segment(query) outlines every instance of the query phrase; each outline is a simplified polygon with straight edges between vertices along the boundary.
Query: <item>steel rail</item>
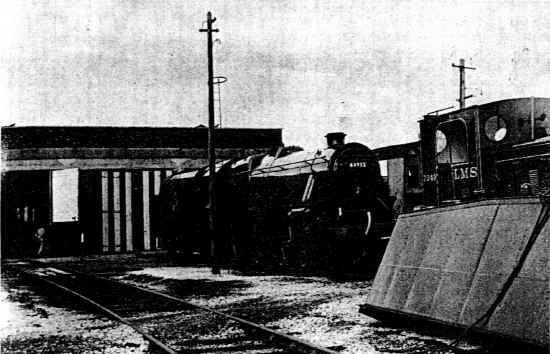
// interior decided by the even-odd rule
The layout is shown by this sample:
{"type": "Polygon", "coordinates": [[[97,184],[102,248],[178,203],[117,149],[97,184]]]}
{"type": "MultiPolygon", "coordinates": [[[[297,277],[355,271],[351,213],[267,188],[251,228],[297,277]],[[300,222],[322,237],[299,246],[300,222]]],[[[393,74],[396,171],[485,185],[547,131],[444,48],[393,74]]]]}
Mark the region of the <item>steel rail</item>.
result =
{"type": "Polygon", "coordinates": [[[178,354],[178,352],[165,344],[153,336],[149,334],[137,325],[135,325],[123,317],[117,314],[113,311],[97,302],[80,293],[70,289],[56,282],[29,271],[23,270],[13,266],[9,267],[16,271],[32,277],[64,291],[91,305],[107,315],[107,316],[128,326],[143,336],[147,340],[165,353],[174,354],[178,354]]]}
{"type": "MultiPolygon", "coordinates": [[[[200,305],[187,301],[177,297],[153,290],[107,278],[84,272],[79,271],[66,267],[62,267],[56,266],[56,268],[63,270],[67,272],[97,279],[121,285],[140,291],[151,294],[183,304],[187,306],[191,307],[215,314],[222,317],[232,320],[246,327],[254,333],[263,337],[267,337],[268,342],[276,342],[301,353],[314,354],[338,354],[337,352],[314,344],[310,342],[286,334],[269,328],[242,318],[200,305]]],[[[47,264],[39,261],[32,261],[43,265],[47,264]]]]}

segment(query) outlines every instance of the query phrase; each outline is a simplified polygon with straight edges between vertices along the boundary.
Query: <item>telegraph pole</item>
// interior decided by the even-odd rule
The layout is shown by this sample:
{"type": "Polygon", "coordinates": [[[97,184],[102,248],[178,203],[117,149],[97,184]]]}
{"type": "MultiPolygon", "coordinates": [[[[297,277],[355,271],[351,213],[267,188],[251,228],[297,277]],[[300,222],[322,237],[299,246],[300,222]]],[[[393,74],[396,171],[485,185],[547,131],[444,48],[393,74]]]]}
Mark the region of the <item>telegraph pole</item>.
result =
{"type": "Polygon", "coordinates": [[[213,18],[211,12],[207,12],[207,29],[199,29],[199,32],[207,32],[207,38],[208,73],[208,106],[209,110],[208,133],[208,149],[209,171],[209,227],[211,242],[212,274],[220,274],[219,249],[219,236],[216,227],[216,206],[215,183],[215,158],[214,141],[215,127],[213,87],[213,56],[212,52],[213,48],[212,33],[220,30],[212,28],[212,24],[217,18],[213,18]]]}
{"type": "Polygon", "coordinates": [[[476,70],[476,68],[471,67],[467,67],[465,66],[465,62],[464,58],[459,60],[459,65],[452,64],[452,68],[453,67],[459,68],[459,100],[458,98],[459,105],[459,109],[461,109],[465,108],[465,103],[466,99],[473,97],[473,95],[470,95],[466,96],[465,77],[465,69],[476,70]]]}

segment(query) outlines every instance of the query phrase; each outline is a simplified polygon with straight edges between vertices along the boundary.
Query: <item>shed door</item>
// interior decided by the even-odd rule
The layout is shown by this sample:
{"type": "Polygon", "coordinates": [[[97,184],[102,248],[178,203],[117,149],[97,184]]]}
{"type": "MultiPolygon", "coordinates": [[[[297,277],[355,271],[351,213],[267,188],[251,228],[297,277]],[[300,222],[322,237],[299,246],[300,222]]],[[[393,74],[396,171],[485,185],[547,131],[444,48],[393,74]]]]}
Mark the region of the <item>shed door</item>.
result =
{"type": "Polygon", "coordinates": [[[52,223],[67,222],[74,222],[78,221],[78,169],[74,169],[56,170],[52,172],[52,223]]]}

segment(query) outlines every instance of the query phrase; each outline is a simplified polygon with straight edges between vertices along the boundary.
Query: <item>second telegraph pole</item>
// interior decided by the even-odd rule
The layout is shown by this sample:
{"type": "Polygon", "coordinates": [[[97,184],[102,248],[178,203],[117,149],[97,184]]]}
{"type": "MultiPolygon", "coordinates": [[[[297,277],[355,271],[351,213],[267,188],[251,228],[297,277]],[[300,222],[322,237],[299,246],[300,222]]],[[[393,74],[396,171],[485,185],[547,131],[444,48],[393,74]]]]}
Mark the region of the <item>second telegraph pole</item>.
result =
{"type": "Polygon", "coordinates": [[[464,58],[459,60],[459,65],[452,64],[453,67],[458,68],[459,68],[459,99],[457,100],[459,103],[459,109],[461,109],[465,108],[465,100],[474,96],[470,95],[466,96],[465,75],[465,69],[475,70],[475,68],[465,66],[465,62],[464,58]]]}
{"type": "Polygon", "coordinates": [[[208,149],[209,171],[209,227],[211,242],[212,274],[220,274],[219,249],[219,240],[216,227],[216,206],[215,183],[215,156],[214,141],[215,127],[213,87],[213,56],[212,52],[213,48],[212,33],[220,31],[217,29],[213,29],[212,24],[216,19],[212,17],[211,12],[207,12],[207,28],[198,30],[201,32],[207,32],[208,78],[208,106],[209,110],[208,133],[208,149]]]}

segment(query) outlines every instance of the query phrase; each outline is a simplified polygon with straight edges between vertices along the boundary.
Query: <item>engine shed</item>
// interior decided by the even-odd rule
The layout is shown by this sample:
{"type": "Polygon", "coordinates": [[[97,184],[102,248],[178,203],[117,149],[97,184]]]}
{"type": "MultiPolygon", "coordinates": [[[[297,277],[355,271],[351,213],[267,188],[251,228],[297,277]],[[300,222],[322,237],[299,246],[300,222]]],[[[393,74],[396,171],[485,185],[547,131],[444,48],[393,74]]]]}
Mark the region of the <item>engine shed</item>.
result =
{"type": "MultiPolygon", "coordinates": [[[[2,148],[1,205],[2,211],[2,257],[15,257],[36,256],[38,247],[34,236],[39,228],[45,228],[47,251],[44,255],[51,256],[152,251],[164,248],[159,234],[159,203],[158,198],[161,182],[174,172],[197,168],[207,164],[207,129],[200,127],[194,128],[122,127],[19,126],[1,128],[2,148]]],[[[217,159],[225,159],[267,152],[282,144],[282,129],[247,129],[225,128],[216,130],[215,142],[217,159]]]]}

